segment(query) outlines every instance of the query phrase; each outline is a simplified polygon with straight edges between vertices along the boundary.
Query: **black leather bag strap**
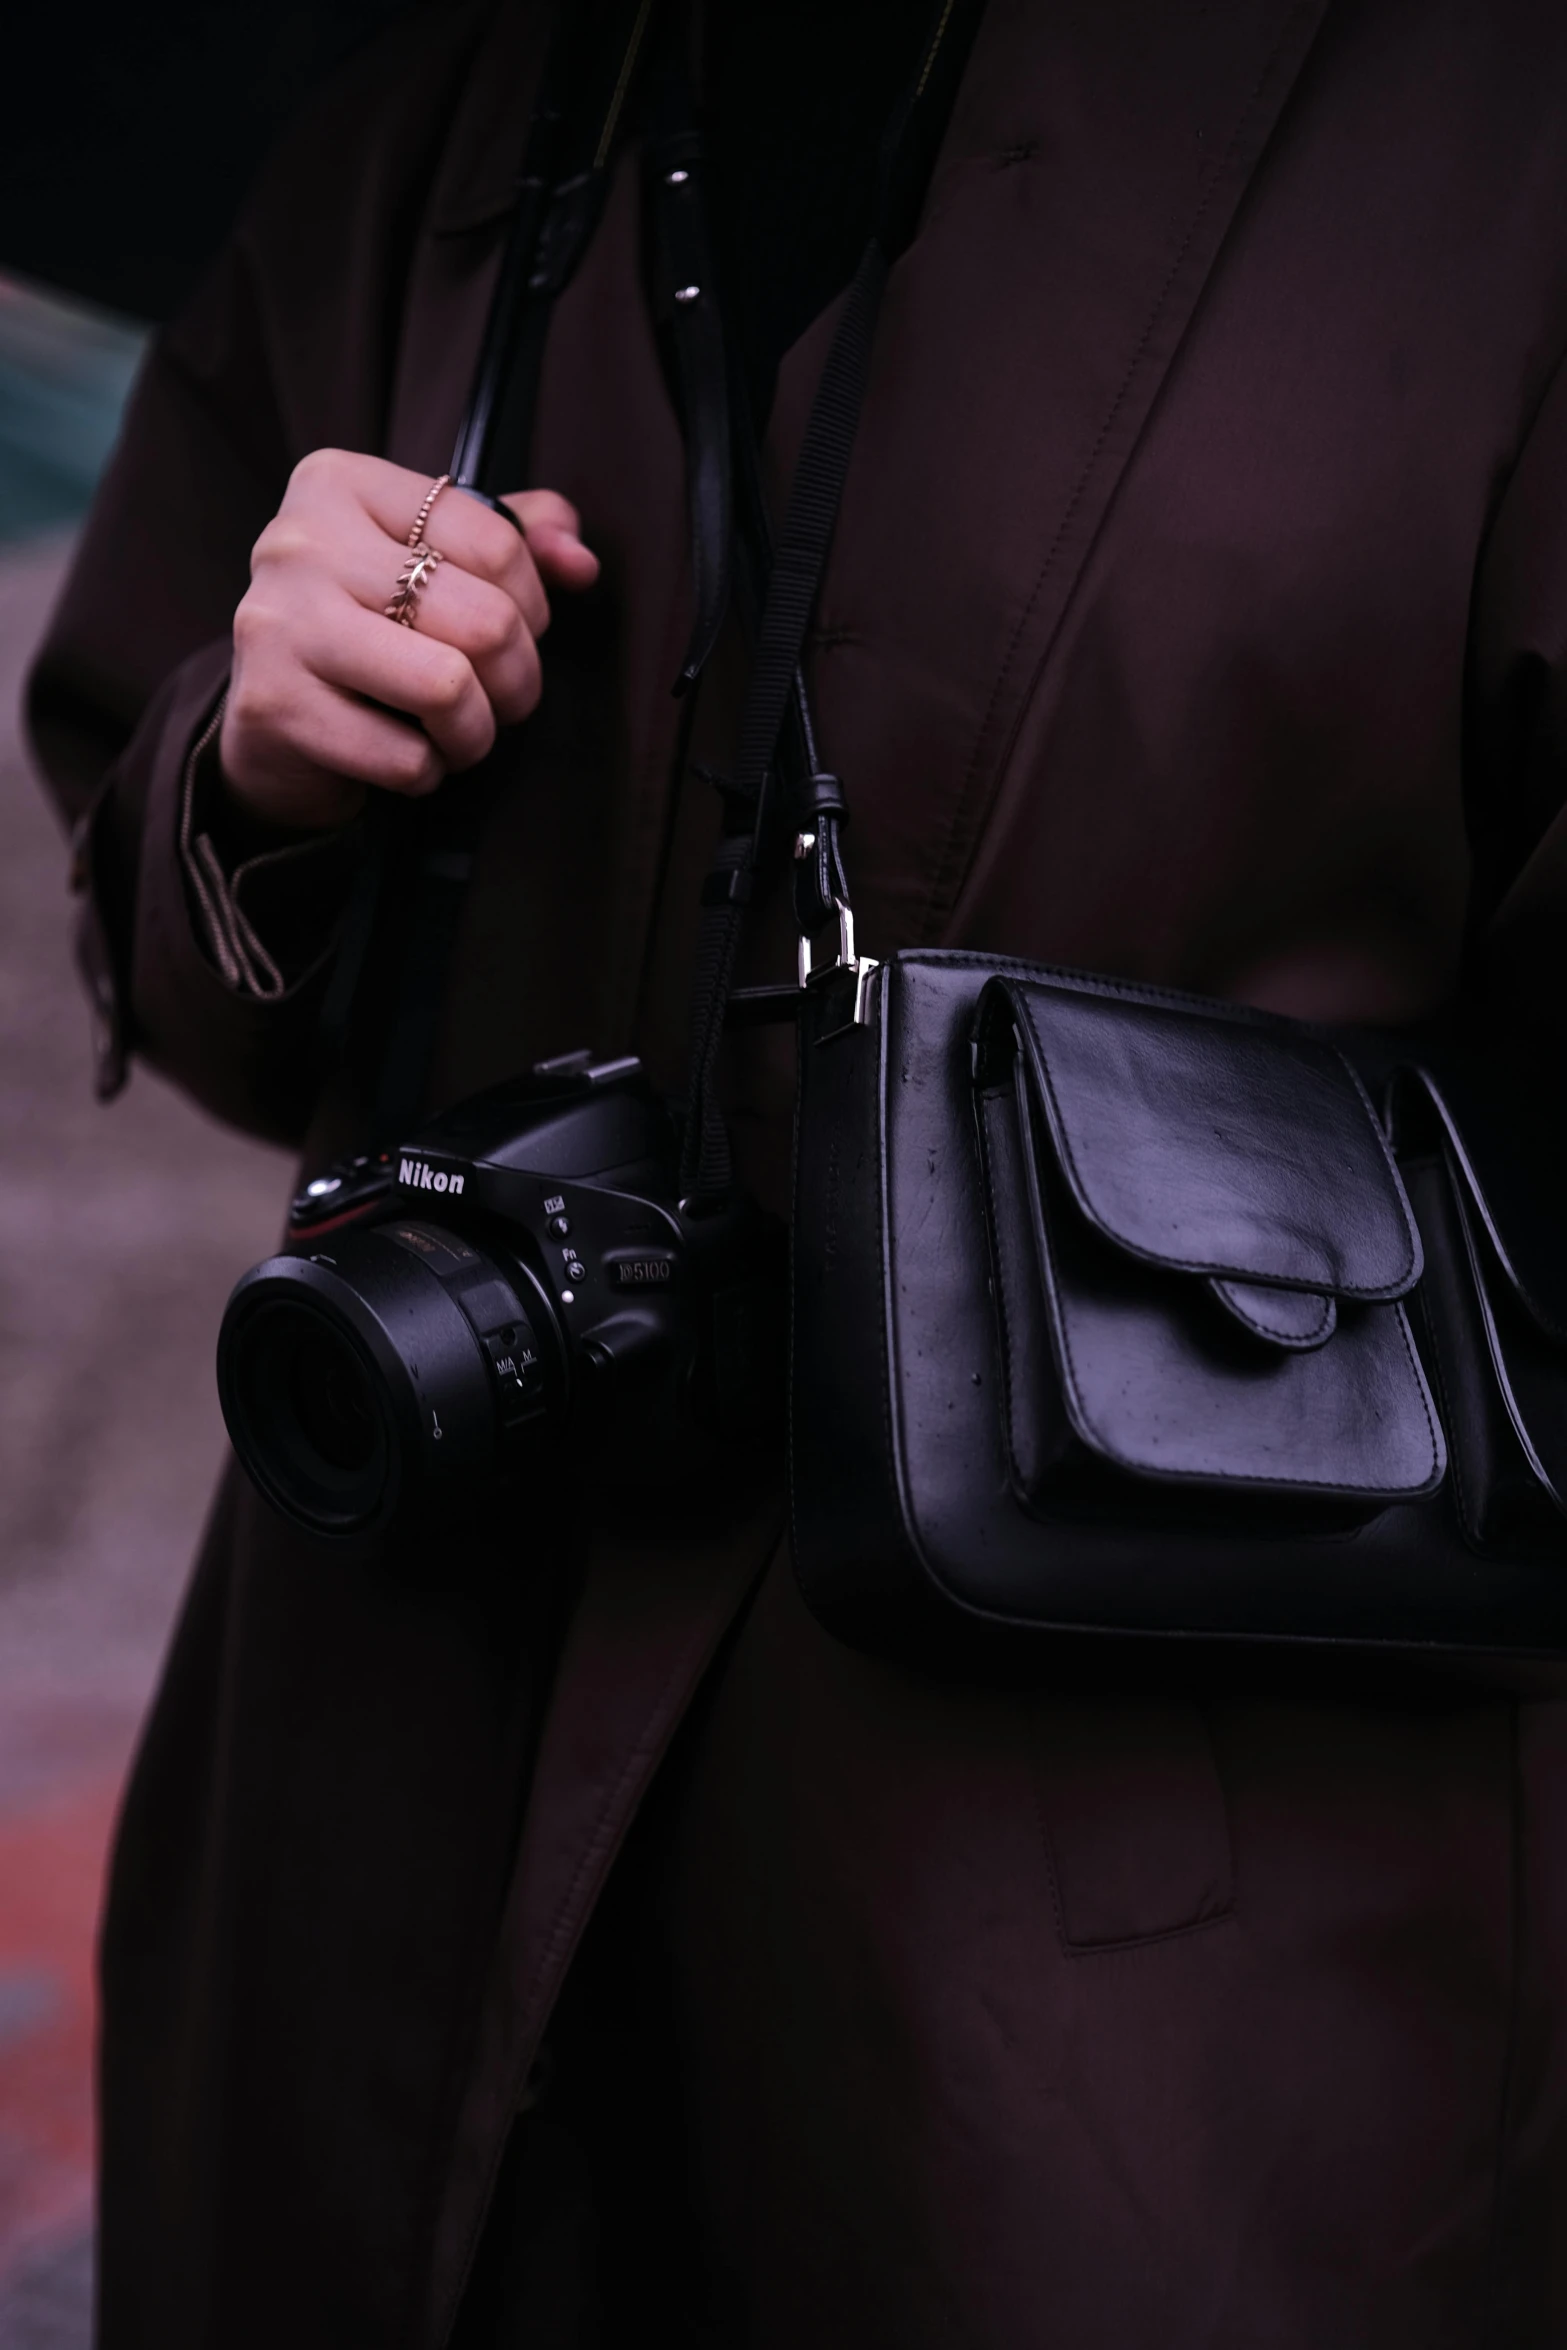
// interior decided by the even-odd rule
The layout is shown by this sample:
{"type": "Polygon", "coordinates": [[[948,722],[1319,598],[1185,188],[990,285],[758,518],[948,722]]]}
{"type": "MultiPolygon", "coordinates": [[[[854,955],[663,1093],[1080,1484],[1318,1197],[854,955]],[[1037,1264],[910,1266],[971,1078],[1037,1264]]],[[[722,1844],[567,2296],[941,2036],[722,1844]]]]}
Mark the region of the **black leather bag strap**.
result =
{"type": "Polygon", "coordinates": [[[755,813],[748,828],[726,828],[702,896],[694,971],[690,1077],[682,1172],[682,1192],[695,1208],[716,1205],[732,1187],[731,1147],[717,1097],[718,1066],[740,937],[763,857],[771,770],[792,704],[810,723],[800,661],[833,528],[867,373],[871,336],[889,265],[874,239],[857,271],[820,381],[772,565],[741,722],[732,800],[755,813]]]}
{"type": "MultiPolygon", "coordinates": [[[[496,493],[524,477],[544,345],[555,303],[575,273],[599,219],[627,105],[658,0],[561,0],[526,141],[519,192],[450,469],[453,485],[501,511],[496,493]]],[[[366,810],[367,848],[345,918],[321,1019],[322,1044],[333,1061],[355,1053],[370,969],[383,962],[392,1005],[390,1020],[364,1039],[373,1131],[394,1138],[419,1112],[440,1018],[444,984],[477,845],[494,795],[482,780],[464,778],[460,786],[416,803],[373,792],[366,810]]]]}
{"type": "Polygon", "coordinates": [[[693,1207],[713,1206],[731,1189],[733,1161],[717,1094],[718,1069],[745,912],[766,859],[775,769],[792,750],[789,795],[797,842],[795,901],[805,975],[811,942],[829,920],[840,925],[840,939],[852,954],[852,915],[841,838],[849,813],[841,781],[819,765],[802,657],[828,557],[866,386],[876,319],[892,262],[909,241],[985,0],[941,0],[917,70],[884,138],[875,230],[855,273],[815,395],[776,546],[767,556],[767,585],[741,724],[732,800],[755,813],[748,829],[727,826],[704,891],[697,942],[682,1190],[693,1207]]]}

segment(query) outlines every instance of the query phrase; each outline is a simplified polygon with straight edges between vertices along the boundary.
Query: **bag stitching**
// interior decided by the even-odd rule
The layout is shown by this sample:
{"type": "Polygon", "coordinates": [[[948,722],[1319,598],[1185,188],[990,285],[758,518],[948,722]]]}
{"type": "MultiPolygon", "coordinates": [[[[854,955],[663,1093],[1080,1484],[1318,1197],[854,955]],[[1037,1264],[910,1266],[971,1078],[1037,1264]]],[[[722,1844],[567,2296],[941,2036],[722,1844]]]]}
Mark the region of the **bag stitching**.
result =
{"type": "MultiPolygon", "coordinates": [[[[1382,1500],[1383,1507],[1392,1506],[1401,1499],[1421,1495],[1423,1487],[1399,1487],[1380,1496],[1367,1496],[1362,1488],[1324,1479],[1297,1478],[1286,1483],[1241,1471],[1209,1472],[1165,1471],[1155,1479],[1153,1472],[1118,1449],[1112,1440],[1097,1431],[1093,1441],[1108,1459],[1127,1473],[1151,1481],[1191,1484],[1247,1485],[1274,1490],[1285,1496],[1294,1492],[1324,1492],[1357,1499],[1382,1500]]],[[[1066,1314],[1058,1310],[1053,1317],[1059,1330],[1064,1371],[1076,1404],[1079,1429],[1092,1424],[1077,1376],[1066,1314]]],[[[1416,1366],[1416,1387],[1427,1428],[1431,1465],[1435,1469],[1438,1457],[1430,1407],[1426,1400],[1425,1383],[1416,1366]]],[[[1403,1344],[1413,1366],[1413,1352],[1406,1319],[1397,1300],[1387,1302],[1397,1317],[1403,1344]]],[[[1047,1279],[1047,1296],[1056,1285],[1047,1279]]],[[[1048,1266],[1048,1238],[1046,1234],[1046,1261],[1048,1266]]]]}
{"type": "MultiPolygon", "coordinates": [[[[1451,1385],[1446,1376],[1436,1322],[1429,1299],[1422,1288],[1419,1294],[1419,1307],[1430,1342],[1431,1364],[1442,1416],[1456,1430],[1457,1424],[1453,1409],[1451,1385]]],[[[1478,1547],[1481,1541],[1479,1514],[1471,1504],[1460,1448],[1455,1441],[1448,1447],[1448,1462],[1454,1485],[1454,1498],[1461,1526],[1478,1547]]]]}
{"type": "MultiPolygon", "coordinates": [[[[1294,1351],[1310,1351],[1312,1342],[1325,1343],[1320,1334],[1325,1330],[1330,1338],[1333,1334],[1337,1319],[1332,1292],[1302,1292],[1294,1294],[1317,1296],[1322,1309],[1318,1322],[1304,1339],[1283,1327],[1267,1323],[1260,1314],[1249,1317],[1232,1308],[1237,1319],[1245,1326],[1286,1346],[1295,1341],[1294,1351]]],[[[1209,1277],[1212,1286],[1218,1289],[1258,1286],[1232,1277],[1214,1275],[1209,1277]]]]}
{"type": "Polygon", "coordinates": [[[994,1293],[999,1327],[1003,1385],[1007,1413],[1006,1447],[1013,1475],[1026,1489],[1026,1481],[1021,1477],[1017,1455],[1015,1432],[1017,1410],[1012,1355],[1011,1319],[1008,1308],[1001,1219],[996,1201],[987,1121],[982,1111],[977,1120],[984,1191],[989,1212],[989,1231],[995,1259],[994,1293]]]}
{"type": "Polygon", "coordinates": [[[898,1342],[898,1322],[889,1302],[895,1283],[895,1230],[887,1208],[891,1154],[889,1145],[888,1078],[894,1007],[891,967],[885,966],[876,974],[877,1022],[874,1033],[876,1058],[870,1080],[874,1085],[875,1196],[878,1342],[876,1348],[881,1389],[883,1457],[880,1465],[892,1516],[900,1536],[916,1560],[927,1584],[946,1597],[944,1587],[927,1560],[915,1513],[911,1505],[903,1451],[893,1409],[894,1357],[898,1342]]]}
{"type": "Polygon", "coordinates": [[[1398,1316],[1398,1324],[1406,1355],[1413,1373],[1427,1428],[1432,1467],[1434,1471],[1442,1454],[1426,1381],[1414,1349],[1412,1337],[1407,1317],[1398,1301],[1394,1301],[1394,1308],[1398,1316]]]}
{"type": "MultiPolygon", "coordinates": [[[[892,1274],[893,1229],[886,1201],[890,1160],[887,1129],[887,1078],[893,1006],[890,987],[883,992],[876,1038],[875,1088],[877,1161],[875,1187],[877,1261],[881,1276],[878,1283],[879,1355],[885,1469],[897,1519],[906,1521],[905,1502],[906,1492],[892,1404],[892,1360],[897,1320],[888,1310],[889,1287],[892,1274]]],[[[904,1522],[905,1539],[911,1530],[904,1522]]]]}
{"type": "Polygon", "coordinates": [[[1504,1296],[1510,1288],[1527,1315],[1529,1309],[1500,1263],[1489,1220],[1482,1206],[1470,1207],[1454,1186],[1454,1197],[1470,1290],[1475,1302],[1485,1346],[1492,1392],[1497,1395],[1534,1485],[1554,1499],[1550,1477],[1541,1458],[1533,1430],[1524,1414],[1498,1318],[1499,1307],[1483,1271],[1487,1251],[1501,1274],[1500,1286],[1504,1296]]]}
{"type": "Polygon", "coordinates": [[[978,969],[997,975],[1015,973],[1026,979],[1060,982],[1077,992],[1119,995],[1135,1001],[1153,1001],[1189,1009],[1213,1018],[1282,1031],[1301,1029],[1315,1037],[1319,1033],[1311,1024],[1237,1002],[1205,996],[1155,983],[1125,980],[1109,974],[1087,972],[1067,966],[1044,965],[1024,958],[942,949],[902,949],[888,960],[904,966],[931,970],[978,969]]]}

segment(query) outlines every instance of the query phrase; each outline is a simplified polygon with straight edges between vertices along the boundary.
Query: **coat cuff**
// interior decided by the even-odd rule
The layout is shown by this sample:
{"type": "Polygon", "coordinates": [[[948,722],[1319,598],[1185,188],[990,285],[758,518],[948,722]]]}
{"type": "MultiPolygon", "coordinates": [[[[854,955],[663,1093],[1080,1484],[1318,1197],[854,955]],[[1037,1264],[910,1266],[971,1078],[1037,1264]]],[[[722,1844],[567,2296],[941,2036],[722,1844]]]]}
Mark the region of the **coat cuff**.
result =
{"type": "Polygon", "coordinates": [[[357,823],[325,833],[273,834],[260,849],[226,802],[217,749],[227,697],[225,690],[193,744],[184,764],[178,806],[178,851],[192,918],[205,955],[231,990],[261,1002],[279,1001],[320,964],[332,944],[360,850],[362,827],[357,823]]]}

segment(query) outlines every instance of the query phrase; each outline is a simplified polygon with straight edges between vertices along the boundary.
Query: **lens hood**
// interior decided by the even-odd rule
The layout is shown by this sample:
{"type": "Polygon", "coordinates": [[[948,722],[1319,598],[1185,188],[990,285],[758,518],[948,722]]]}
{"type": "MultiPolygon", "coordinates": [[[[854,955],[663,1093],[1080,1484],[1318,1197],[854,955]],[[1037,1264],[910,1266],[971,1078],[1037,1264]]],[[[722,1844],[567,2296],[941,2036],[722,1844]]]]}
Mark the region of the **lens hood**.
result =
{"type": "Polygon", "coordinates": [[[330,1539],[375,1534],[422,1503],[481,1485],[494,1475],[500,1438],[494,1373],[473,1323],[437,1269],[444,1246],[472,1258],[468,1245],[431,1227],[420,1228],[422,1255],[388,1229],[374,1227],[333,1234],[329,1248],[316,1254],[275,1256],[247,1272],[231,1295],[220,1330],[217,1365],[220,1401],[229,1436],[245,1470],[274,1507],[307,1532],[330,1539]]]}

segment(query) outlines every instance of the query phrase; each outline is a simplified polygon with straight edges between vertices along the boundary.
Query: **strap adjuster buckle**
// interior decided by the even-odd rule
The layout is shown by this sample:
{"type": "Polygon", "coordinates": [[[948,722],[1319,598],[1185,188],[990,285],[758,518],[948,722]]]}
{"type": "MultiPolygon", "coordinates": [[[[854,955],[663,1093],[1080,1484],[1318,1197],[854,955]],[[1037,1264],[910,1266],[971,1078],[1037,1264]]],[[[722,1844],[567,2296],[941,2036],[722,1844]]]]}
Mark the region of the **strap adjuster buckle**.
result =
{"type": "Polygon", "coordinates": [[[833,901],[833,912],[836,918],[836,950],[831,959],[819,963],[815,960],[813,937],[802,935],[799,941],[798,960],[799,983],[802,993],[842,974],[852,974],[854,981],[853,1025],[866,1025],[868,985],[878,966],[874,959],[856,955],[853,909],[836,896],[833,901]]]}

